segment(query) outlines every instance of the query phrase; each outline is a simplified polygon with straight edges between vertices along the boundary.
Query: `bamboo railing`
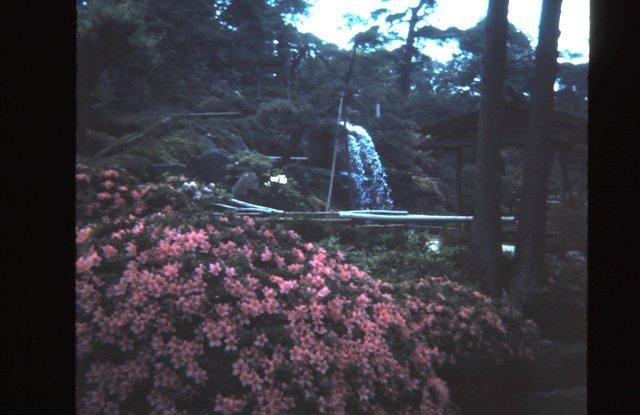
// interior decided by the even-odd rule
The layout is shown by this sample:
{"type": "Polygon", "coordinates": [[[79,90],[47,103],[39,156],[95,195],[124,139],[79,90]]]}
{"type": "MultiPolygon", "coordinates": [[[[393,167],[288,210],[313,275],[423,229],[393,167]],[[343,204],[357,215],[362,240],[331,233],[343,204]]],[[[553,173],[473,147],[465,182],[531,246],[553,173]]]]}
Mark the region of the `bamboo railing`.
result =
{"type": "MultiPolygon", "coordinates": [[[[272,221],[301,221],[347,223],[363,223],[370,224],[381,223],[385,225],[419,224],[442,225],[452,223],[466,223],[473,222],[473,216],[411,214],[407,211],[399,210],[362,210],[318,212],[285,211],[242,201],[237,199],[230,199],[229,203],[214,203],[218,208],[238,214],[250,216],[272,221]]],[[[517,219],[513,216],[503,216],[500,220],[504,223],[514,223],[517,219]]],[[[223,212],[215,212],[213,216],[222,216],[223,212]]]]}

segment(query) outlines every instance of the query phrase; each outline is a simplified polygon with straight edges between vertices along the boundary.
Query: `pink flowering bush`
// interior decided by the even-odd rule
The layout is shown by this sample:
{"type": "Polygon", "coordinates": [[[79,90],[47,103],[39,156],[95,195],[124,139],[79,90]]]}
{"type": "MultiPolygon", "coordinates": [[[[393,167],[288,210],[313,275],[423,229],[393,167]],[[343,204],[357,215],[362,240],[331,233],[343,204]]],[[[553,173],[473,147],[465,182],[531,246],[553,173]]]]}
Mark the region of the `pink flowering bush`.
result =
{"type": "Polygon", "coordinates": [[[295,232],[261,227],[248,217],[223,217],[213,220],[167,187],[130,183],[123,171],[94,172],[80,165],[77,176],[78,204],[76,279],[77,400],[78,413],[224,414],[339,413],[389,413],[450,414],[449,388],[437,371],[472,349],[501,357],[527,355],[527,349],[512,339],[534,331],[527,325],[520,327],[480,293],[468,292],[444,279],[428,279],[411,287],[386,284],[344,261],[342,254],[328,255],[325,249],[303,241],[295,232]],[[164,189],[160,203],[148,203],[164,189]]]}
{"type": "Polygon", "coordinates": [[[518,413],[518,400],[529,388],[527,374],[535,363],[534,345],[539,331],[532,320],[524,320],[520,312],[505,299],[493,299],[473,289],[442,277],[428,277],[418,281],[395,284],[394,295],[407,311],[406,317],[414,337],[423,336],[447,357],[445,364],[439,368],[438,374],[446,381],[450,391],[450,397],[460,413],[518,413]]]}
{"type": "Polygon", "coordinates": [[[493,299],[475,290],[443,277],[428,277],[419,281],[396,284],[394,288],[395,294],[409,314],[410,327],[413,332],[423,333],[429,338],[430,342],[449,355],[453,363],[457,357],[474,354],[487,354],[498,364],[510,361],[531,359],[533,355],[530,346],[537,336],[538,330],[533,320],[523,320],[520,313],[506,302],[493,299]]]}

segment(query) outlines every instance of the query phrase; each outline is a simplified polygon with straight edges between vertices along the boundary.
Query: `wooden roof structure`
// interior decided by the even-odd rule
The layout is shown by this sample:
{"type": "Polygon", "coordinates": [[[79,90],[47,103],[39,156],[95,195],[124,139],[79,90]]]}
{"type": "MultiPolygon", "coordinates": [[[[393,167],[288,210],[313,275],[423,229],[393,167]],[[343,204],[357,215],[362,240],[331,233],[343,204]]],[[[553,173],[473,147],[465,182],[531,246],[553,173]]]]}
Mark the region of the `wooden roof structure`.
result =
{"type": "MultiPolygon", "coordinates": [[[[456,152],[455,181],[455,212],[460,213],[462,202],[462,184],[461,179],[464,160],[462,151],[466,148],[475,148],[477,139],[479,116],[479,111],[455,116],[443,121],[426,126],[421,129],[424,139],[416,148],[423,150],[438,149],[456,152]]],[[[570,188],[568,176],[568,153],[576,145],[587,145],[587,120],[581,117],[555,110],[546,126],[555,151],[559,153],[558,161],[561,169],[561,199],[565,204],[570,195],[570,188]]],[[[506,103],[501,122],[501,148],[520,148],[525,146],[527,137],[529,120],[529,104],[525,102],[512,102],[506,103]]]]}
{"type": "MultiPolygon", "coordinates": [[[[421,133],[425,136],[425,140],[417,148],[424,149],[454,149],[475,146],[478,131],[479,111],[473,112],[452,117],[440,122],[425,126],[421,129],[421,133]]],[[[550,133],[552,142],[571,146],[573,144],[587,144],[587,120],[578,116],[556,110],[547,126],[550,133]]],[[[529,118],[529,103],[506,103],[501,127],[502,133],[502,147],[521,147],[525,145],[529,118]]]]}

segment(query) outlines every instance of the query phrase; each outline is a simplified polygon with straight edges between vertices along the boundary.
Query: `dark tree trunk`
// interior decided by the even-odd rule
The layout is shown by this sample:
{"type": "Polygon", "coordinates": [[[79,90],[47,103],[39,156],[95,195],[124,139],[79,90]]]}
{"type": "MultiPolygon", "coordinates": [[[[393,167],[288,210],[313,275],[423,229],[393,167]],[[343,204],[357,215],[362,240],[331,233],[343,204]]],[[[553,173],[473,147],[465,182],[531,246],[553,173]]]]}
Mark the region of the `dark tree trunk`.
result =
{"type": "Polygon", "coordinates": [[[517,257],[520,268],[513,282],[512,290],[515,298],[519,301],[524,301],[544,276],[544,266],[546,215],[547,181],[553,153],[548,128],[553,111],[554,97],[554,84],[557,74],[557,48],[559,33],[559,23],[562,0],[543,0],[538,43],[536,50],[529,129],[526,147],[526,156],[523,179],[520,239],[517,251],[517,257]]]}
{"type": "Polygon", "coordinates": [[[506,53],[508,0],[489,0],[485,38],[485,50],[483,58],[483,74],[481,84],[481,96],[477,151],[477,175],[475,201],[475,230],[474,241],[477,270],[483,284],[489,287],[496,287],[500,277],[500,202],[501,198],[500,179],[500,151],[499,128],[503,102],[504,83],[506,67],[506,53]]]}
{"type": "Polygon", "coordinates": [[[278,40],[277,49],[278,70],[277,74],[279,79],[282,85],[286,88],[287,92],[287,98],[289,98],[290,79],[289,62],[289,40],[286,26],[279,32],[277,39],[278,40]]]}
{"type": "Polygon", "coordinates": [[[348,69],[345,76],[344,80],[345,88],[345,94],[348,87],[352,76],[356,55],[357,57],[357,52],[358,44],[354,44],[353,48],[352,49],[352,54],[349,63],[348,69]]]}
{"type": "Polygon", "coordinates": [[[455,210],[456,214],[461,215],[462,213],[462,176],[464,161],[464,148],[458,148],[456,152],[456,159],[455,182],[455,210]]]}
{"type": "Polygon", "coordinates": [[[415,49],[414,45],[415,41],[415,28],[418,21],[418,12],[424,2],[422,0],[417,7],[411,9],[411,17],[409,23],[409,28],[403,52],[402,59],[399,66],[399,86],[402,96],[407,97],[410,91],[411,83],[412,60],[415,53],[415,49]]]}
{"type": "Polygon", "coordinates": [[[294,58],[292,59],[290,64],[287,70],[287,91],[289,96],[291,91],[294,89],[295,77],[296,72],[299,70],[299,65],[304,58],[307,54],[308,50],[305,46],[298,51],[298,52],[294,58]]]}

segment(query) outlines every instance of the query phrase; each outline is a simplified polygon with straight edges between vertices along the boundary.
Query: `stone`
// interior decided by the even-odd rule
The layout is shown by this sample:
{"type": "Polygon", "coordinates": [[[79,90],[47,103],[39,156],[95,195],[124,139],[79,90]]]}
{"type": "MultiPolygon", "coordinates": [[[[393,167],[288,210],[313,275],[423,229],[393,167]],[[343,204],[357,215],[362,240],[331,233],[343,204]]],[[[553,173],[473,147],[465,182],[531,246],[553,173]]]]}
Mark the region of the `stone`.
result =
{"type": "Polygon", "coordinates": [[[212,151],[218,148],[211,138],[205,135],[198,135],[192,138],[198,147],[200,149],[201,149],[202,154],[212,151]]]}
{"type": "Polygon", "coordinates": [[[231,153],[223,149],[216,148],[216,149],[207,152],[194,159],[191,163],[191,167],[193,171],[198,177],[207,182],[220,182],[224,180],[227,169],[227,165],[230,161],[231,153]]]}
{"type": "Polygon", "coordinates": [[[232,193],[234,197],[239,198],[248,196],[258,191],[260,186],[259,180],[257,176],[254,172],[245,172],[240,176],[235,184],[232,189],[232,193]]]}
{"type": "Polygon", "coordinates": [[[206,137],[210,140],[217,146],[233,152],[247,151],[249,149],[244,140],[239,136],[235,134],[231,133],[219,134],[215,134],[207,133],[206,137]]]}
{"type": "MultiPolygon", "coordinates": [[[[315,121],[310,124],[301,136],[297,149],[298,155],[304,156],[308,157],[308,163],[312,166],[325,168],[331,165],[334,141],[336,132],[336,128],[335,124],[328,121],[315,121]]],[[[339,140],[343,143],[346,143],[346,140],[339,140]]]]}
{"type": "Polygon", "coordinates": [[[176,175],[182,175],[187,174],[188,170],[187,166],[181,163],[156,163],[150,164],[147,168],[147,174],[154,176],[159,176],[165,173],[176,175]]]}

